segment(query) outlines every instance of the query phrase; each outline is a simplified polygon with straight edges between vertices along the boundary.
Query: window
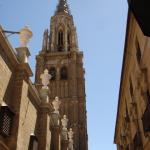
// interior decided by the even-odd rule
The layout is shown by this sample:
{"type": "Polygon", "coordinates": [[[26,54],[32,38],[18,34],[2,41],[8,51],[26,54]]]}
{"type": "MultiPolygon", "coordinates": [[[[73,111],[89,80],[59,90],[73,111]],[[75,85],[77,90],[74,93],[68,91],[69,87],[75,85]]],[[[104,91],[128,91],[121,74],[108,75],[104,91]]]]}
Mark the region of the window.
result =
{"type": "Polygon", "coordinates": [[[61,70],[61,74],[60,72],[61,78],[63,80],[67,80],[68,78],[68,74],[66,66],[65,68],[64,66],[61,70]]]}
{"type": "Polygon", "coordinates": [[[127,102],[126,103],[126,112],[125,116],[125,120],[128,124],[130,121],[130,119],[128,111],[127,102]]]}
{"type": "Polygon", "coordinates": [[[150,96],[149,91],[145,92],[147,93],[147,106],[142,118],[142,120],[144,132],[150,132],[150,96]]]}
{"type": "Polygon", "coordinates": [[[142,146],[142,142],[141,137],[139,132],[137,132],[134,138],[133,143],[133,149],[136,150],[143,150],[142,146]]]}
{"type": "Polygon", "coordinates": [[[130,79],[130,94],[133,99],[133,87],[131,77],[130,79]]]}
{"type": "Polygon", "coordinates": [[[140,64],[141,58],[141,51],[139,43],[137,41],[136,46],[136,56],[138,64],[140,64]]]}
{"type": "Polygon", "coordinates": [[[12,123],[13,121],[14,113],[10,110],[8,106],[1,106],[0,111],[0,134],[7,137],[10,136],[11,132],[12,123]]]}
{"type": "Polygon", "coordinates": [[[35,135],[31,135],[30,138],[29,146],[28,150],[38,150],[38,140],[36,136],[35,135]]]}
{"type": "Polygon", "coordinates": [[[143,115],[142,120],[144,132],[150,132],[150,105],[147,105],[146,109],[143,115]]]}
{"type": "Polygon", "coordinates": [[[53,66],[51,69],[50,67],[49,73],[52,77],[51,76],[51,80],[55,80],[56,78],[56,70],[53,66]]]}
{"type": "Polygon", "coordinates": [[[63,51],[63,31],[61,29],[58,33],[58,51],[63,51]]]}
{"type": "Polygon", "coordinates": [[[147,91],[147,102],[149,106],[150,104],[150,95],[148,89],[147,91]]]}

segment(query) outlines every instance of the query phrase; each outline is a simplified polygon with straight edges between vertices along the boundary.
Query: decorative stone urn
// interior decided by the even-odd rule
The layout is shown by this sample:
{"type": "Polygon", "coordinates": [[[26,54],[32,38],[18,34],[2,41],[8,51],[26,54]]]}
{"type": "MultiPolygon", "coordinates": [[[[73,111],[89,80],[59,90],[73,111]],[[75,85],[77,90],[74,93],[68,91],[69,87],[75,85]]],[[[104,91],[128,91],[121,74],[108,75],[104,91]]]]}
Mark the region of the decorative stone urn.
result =
{"type": "Polygon", "coordinates": [[[20,47],[27,47],[27,45],[29,41],[33,35],[31,30],[26,26],[20,30],[20,47]]]}

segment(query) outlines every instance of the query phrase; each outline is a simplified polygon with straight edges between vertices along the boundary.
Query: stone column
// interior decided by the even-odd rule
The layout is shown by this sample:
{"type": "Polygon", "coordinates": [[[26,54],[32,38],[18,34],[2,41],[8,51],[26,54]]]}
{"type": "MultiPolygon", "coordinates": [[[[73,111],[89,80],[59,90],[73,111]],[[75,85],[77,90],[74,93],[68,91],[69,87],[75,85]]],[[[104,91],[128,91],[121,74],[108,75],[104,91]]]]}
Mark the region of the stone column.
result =
{"type": "Polygon", "coordinates": [[[61,145],[60,144],[60,121],[59,117],[60,119],[59,112],[59,107],[61,103],[62,102],[60,102],[58,97],[55,97],[55,99],[52,103],[54,110],[51,114],[51,121],[52,119],[51,124],[51,150],[60,150],[61,145]]]}
{"type": "Polygon", "coordinates": [[[48,70],[46,69],[45,68],[43,75],[42,73],[40,77],[42,81],[42,87],[40,91],[41,102],[40,109],[38,112],[38,145],[39,145],[38,149],[41,150],[49,150],[50,148],[50,141],[51,139],[50,134],[51,136],[50,129],[50,113],[52,109],[49,102],[49,89],[48,87],[49,81],[51,77],[52,76],[48,74],[48,70]]]}
{"type": "Polygon", "coordinates": [[[27,29],[22,30],[21,32],[20,30],[21,37],[22,35],[21,47],[16,48],[17,52],[18,61],[18,65],[15,68],[15,72],[13,85],[12,98],[12,103],[9,105],[13,108],[15,115],[13,120],[14,120],[11,132],[11,136],[7,139],[9,147],[11,150],[15,150],[18,149],[18,135],[21,124],[20,126],[20,118],[21,120],[19,113],[20,115],[20,111],[21,105],[24,103],[20,103],[24,100],[24,96],[28,97],[27,96],[28,90],[28,83],[29,77],[31,77],[33,75],[30,67],[27,60],[28,60],[28,56],[30,55],[28,48],[26,46],[30,37],[30,35],[28,38],[28,31],[26,32],[25,30],[27,29]]]}
{"type": "Polygon", "coordinates": [[[68,120],[66,116],[65,114],[61,120],[62,125],[61,136],[61,149],[64,150],[68,150],[68,129],[67,131],[68,120]]]}
{"type": "Polygon", "coordinates": [[[61,150],[68,150],[68,142],[69,144],[68,140],[61,140],[61,150]]]}

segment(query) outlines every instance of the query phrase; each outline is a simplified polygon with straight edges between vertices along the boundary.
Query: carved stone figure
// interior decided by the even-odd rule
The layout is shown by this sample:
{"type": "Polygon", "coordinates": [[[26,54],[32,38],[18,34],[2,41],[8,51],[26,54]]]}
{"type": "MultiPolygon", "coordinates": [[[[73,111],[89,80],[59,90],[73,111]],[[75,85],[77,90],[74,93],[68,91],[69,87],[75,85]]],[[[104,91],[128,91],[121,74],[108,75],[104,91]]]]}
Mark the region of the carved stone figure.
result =
{"type": "Polygon", "coordinates": [[[68,121],[66,114],[65,116],[64,114],[63,119],[61,119],[62,124],[63,128],[63,130],[66,130],[67,129],[68,121]]]}
{"type": "Polygon", "coordinates": [[[67,126],[68,124],[68,120],[65,114],[63,117],[63,119],[61,119],[62,125],[62,129],[61,136],[63,140],[67,140],[68,138],[67,134],[68,134],[67,126]]]}
{"type": "Polygon", "coordinates": [[[52,104],[54,108],[54,112],[53,113],[59,114],[59,109],[61,102],[60,102],[58,97],[55,97],[55,99],[52,103],[52,104]]]}
{"type": "Polygon", "coordinates": [[[51,75],[49,74],[47,69],[45,69],[43,74],[41,74],[40,79],[41,77],[43,87],[41,88],[45,89],[48,89],[49,80],[51,79],[51,75]]]}
{"type": "Polygon", "coordinates": [[[68,146],[68,150],[73,150],[74,149],[73,146],[73,137],[74,131],[73,133],[72,129],[71,127],[68,133],[69,142],[68,146]]]}

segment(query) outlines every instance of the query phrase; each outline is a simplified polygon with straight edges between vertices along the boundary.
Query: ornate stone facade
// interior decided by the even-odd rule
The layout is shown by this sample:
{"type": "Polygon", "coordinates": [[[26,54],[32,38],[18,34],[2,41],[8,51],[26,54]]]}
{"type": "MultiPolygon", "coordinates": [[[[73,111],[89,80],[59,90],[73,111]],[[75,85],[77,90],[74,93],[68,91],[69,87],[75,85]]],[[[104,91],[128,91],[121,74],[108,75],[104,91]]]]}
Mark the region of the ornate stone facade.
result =
{"type": "Polygon", "coordinates": [[[149,150],[150,148],[150,91],[150,41],[149,37],[144,36],[133,15],[129,10],[128,17],[126,36],[126,40],[124,52],[124,55],[122,71],[120,89],[118,107],[115,134],[114,142],[117,144],[117,150],[149,150]]]}

